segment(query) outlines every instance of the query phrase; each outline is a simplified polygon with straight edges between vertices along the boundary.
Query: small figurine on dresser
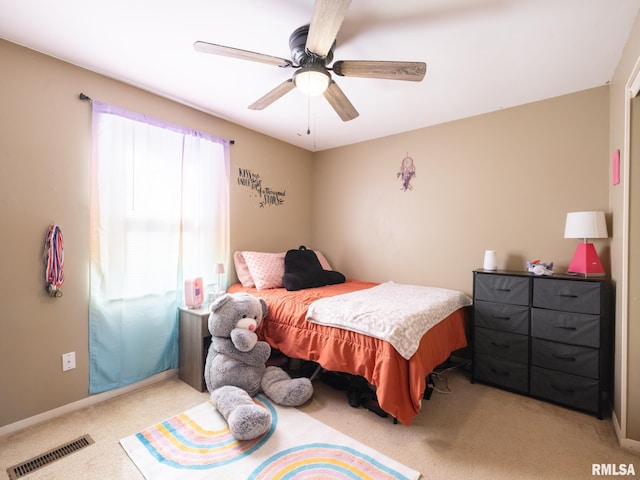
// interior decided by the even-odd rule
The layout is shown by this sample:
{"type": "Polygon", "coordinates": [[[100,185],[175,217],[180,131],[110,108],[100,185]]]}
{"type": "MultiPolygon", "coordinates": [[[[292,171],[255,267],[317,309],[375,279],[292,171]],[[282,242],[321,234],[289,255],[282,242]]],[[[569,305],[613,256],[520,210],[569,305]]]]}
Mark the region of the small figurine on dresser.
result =
{"type": "Polygon", "coordinates": [[[527,271],[534,274],[539,276],[544,275],[548,276],[553,275],[553,262],[544,263],[539,260],[535,260],[532,262],[527,261],[527,271]]]}

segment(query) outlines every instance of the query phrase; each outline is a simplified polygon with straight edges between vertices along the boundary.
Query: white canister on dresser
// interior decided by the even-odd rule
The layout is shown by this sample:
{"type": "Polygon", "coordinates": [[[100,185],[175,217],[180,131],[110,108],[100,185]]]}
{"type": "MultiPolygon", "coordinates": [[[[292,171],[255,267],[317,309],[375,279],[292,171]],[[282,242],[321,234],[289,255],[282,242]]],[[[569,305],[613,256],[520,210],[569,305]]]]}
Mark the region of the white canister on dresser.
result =
{"type": "Polygon", "coordinates": [[[488,270],[493,271],[497,270],[497,255],[495,250],[486,250],[484,256],[484,261],[483,266],[484,270],[488,270]]]}

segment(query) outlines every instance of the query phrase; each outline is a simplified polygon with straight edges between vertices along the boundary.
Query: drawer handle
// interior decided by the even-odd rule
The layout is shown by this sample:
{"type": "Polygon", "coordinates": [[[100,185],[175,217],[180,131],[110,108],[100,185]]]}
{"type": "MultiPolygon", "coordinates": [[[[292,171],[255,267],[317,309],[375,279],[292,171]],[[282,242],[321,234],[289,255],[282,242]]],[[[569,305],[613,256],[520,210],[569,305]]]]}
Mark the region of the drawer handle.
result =
{"type": "Polygon", "coordinates": [[[552,354],[553,357],[558,359],[571,362],[575,362],[576,360],[576,358],[572,356],[559,354],[552,354]]]}
{"type": "Polygon", "coordinates": [[[492,318],[500,320],[503,320],[507,321],[511,319],[511,317],[500,316],[496,315],[491,315],[492,318]]]}
{"type": "Polygon", "coordinates": [[[503,292],[511,292],[511,289],[507,288],[497,288],[494,290],[498,291],[503,292]]]}
{"type": "Polygon", "coordinates": [[[491,341],[491,345],[492,345],[499,348],[505,349],[509,349],[510,347],[510,345],[506,344],[499,344],[493,341],[491,341]]]}
{"type": "Polygon", "coordinates": [[[573,394],[577,392],[576,391],[575,389],[558,386],[554,384],[551,384],[551,387],[555,390],[561,393],[569,394],[573,394]]]}
{"type": "Polygon", "coordinates": [[[498,375],[505,377],[507,377],[509,376],[509,372],[507,371],[499,371],[494,368],[491,368],[490,371],[495,374],[498,375]]]}
{"type": "Polygon", "coordinates": [[[577,327],[573,326],[557,325],[553,325],[554,328],[562,329],[566,330],[570,330],[574,331],[577,330],[577,327]]]}
{"type": "Polygon", "coordinates": [[[556,294],[554,295],[558,297],[569,298],[579,298],[579,296],[574,294],[556,294]]]}

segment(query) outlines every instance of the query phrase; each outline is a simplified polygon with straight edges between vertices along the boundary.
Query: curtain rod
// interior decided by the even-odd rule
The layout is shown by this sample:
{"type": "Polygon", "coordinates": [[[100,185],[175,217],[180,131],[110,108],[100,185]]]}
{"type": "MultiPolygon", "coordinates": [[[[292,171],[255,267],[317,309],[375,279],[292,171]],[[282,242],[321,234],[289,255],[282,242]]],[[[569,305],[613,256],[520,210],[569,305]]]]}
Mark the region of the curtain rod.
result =
{"type": "MultiPolygon", "coordinates": [[[[83,93],[81,92],[79,95],[79,99],[81,100],[88,101],[90,104],[92,101],[92,99],[83,93]]],[[[233,140],[229,140],[229,142],[231,145],[235,144],[235,141],[233,140]]]]}

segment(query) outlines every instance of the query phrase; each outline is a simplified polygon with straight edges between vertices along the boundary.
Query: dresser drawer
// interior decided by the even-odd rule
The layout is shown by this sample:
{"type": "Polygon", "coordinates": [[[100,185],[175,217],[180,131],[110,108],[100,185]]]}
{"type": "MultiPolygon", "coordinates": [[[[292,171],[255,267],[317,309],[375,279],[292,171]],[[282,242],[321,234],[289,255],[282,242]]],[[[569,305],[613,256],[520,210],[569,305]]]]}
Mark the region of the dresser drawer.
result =
{"type": "Polygon", "coordinates": [[[514,305],[489,302],[479,300],[474,303],[474,320],[475,326],[482,327],[528,335],[529,331],[529,308],[526,306],[514,305]]]}
{"type": "Polygon", "coordinates": [[[529,336],[481,328],[475,328],[475,350],[477,353],[525,364],[528,362],[529,356],[529,336]]]}
{"type": "Polygon", "coordinates": [[[547,279],[533,278],[533,301],[532,306],[535,307],[580,313],[593,314],[601,314],[601,284],[596,282],[564,280],[558,279],[547,279]]]}
{"type": "Polygon", "coordinates": [[[505,388],[523,393],[528,393],[528,385],[529,381],[528,374],[529,369],[527,364],[512,362],[481,354],[476,353],[474,369],[474,379],[500,386],[505,388]]]}
{"type": "Polygon", "coordinates": [[[599,407],[599,384],[597,380],[591,379],[532,366],[531,369],[531,395],[579,409],[594,412],[598,411],[599,407]]]}
{"type": "Polygon", "coordinates": [[[531,347],[532,355],[531,359],[532,365],[569,373],[594,379],[599,379],[599,350],[594,348],[566,344],[533,338],[531,347]]]}
{"type": "Polygon", "coordinates": [[[600,316],[596,315],[576,314],[536,308],[532,308],[531,313],[531,336],[566,343],[592,347],[596,348],[600,346],[600,316]]]}
{"type": "Polygon", "coordinates": [[[481,300],[519,305],[528,305],[530,297],[529,278],[494,274],[482,274],[478,273],[475,277],[475,298],[481,300]]]}

